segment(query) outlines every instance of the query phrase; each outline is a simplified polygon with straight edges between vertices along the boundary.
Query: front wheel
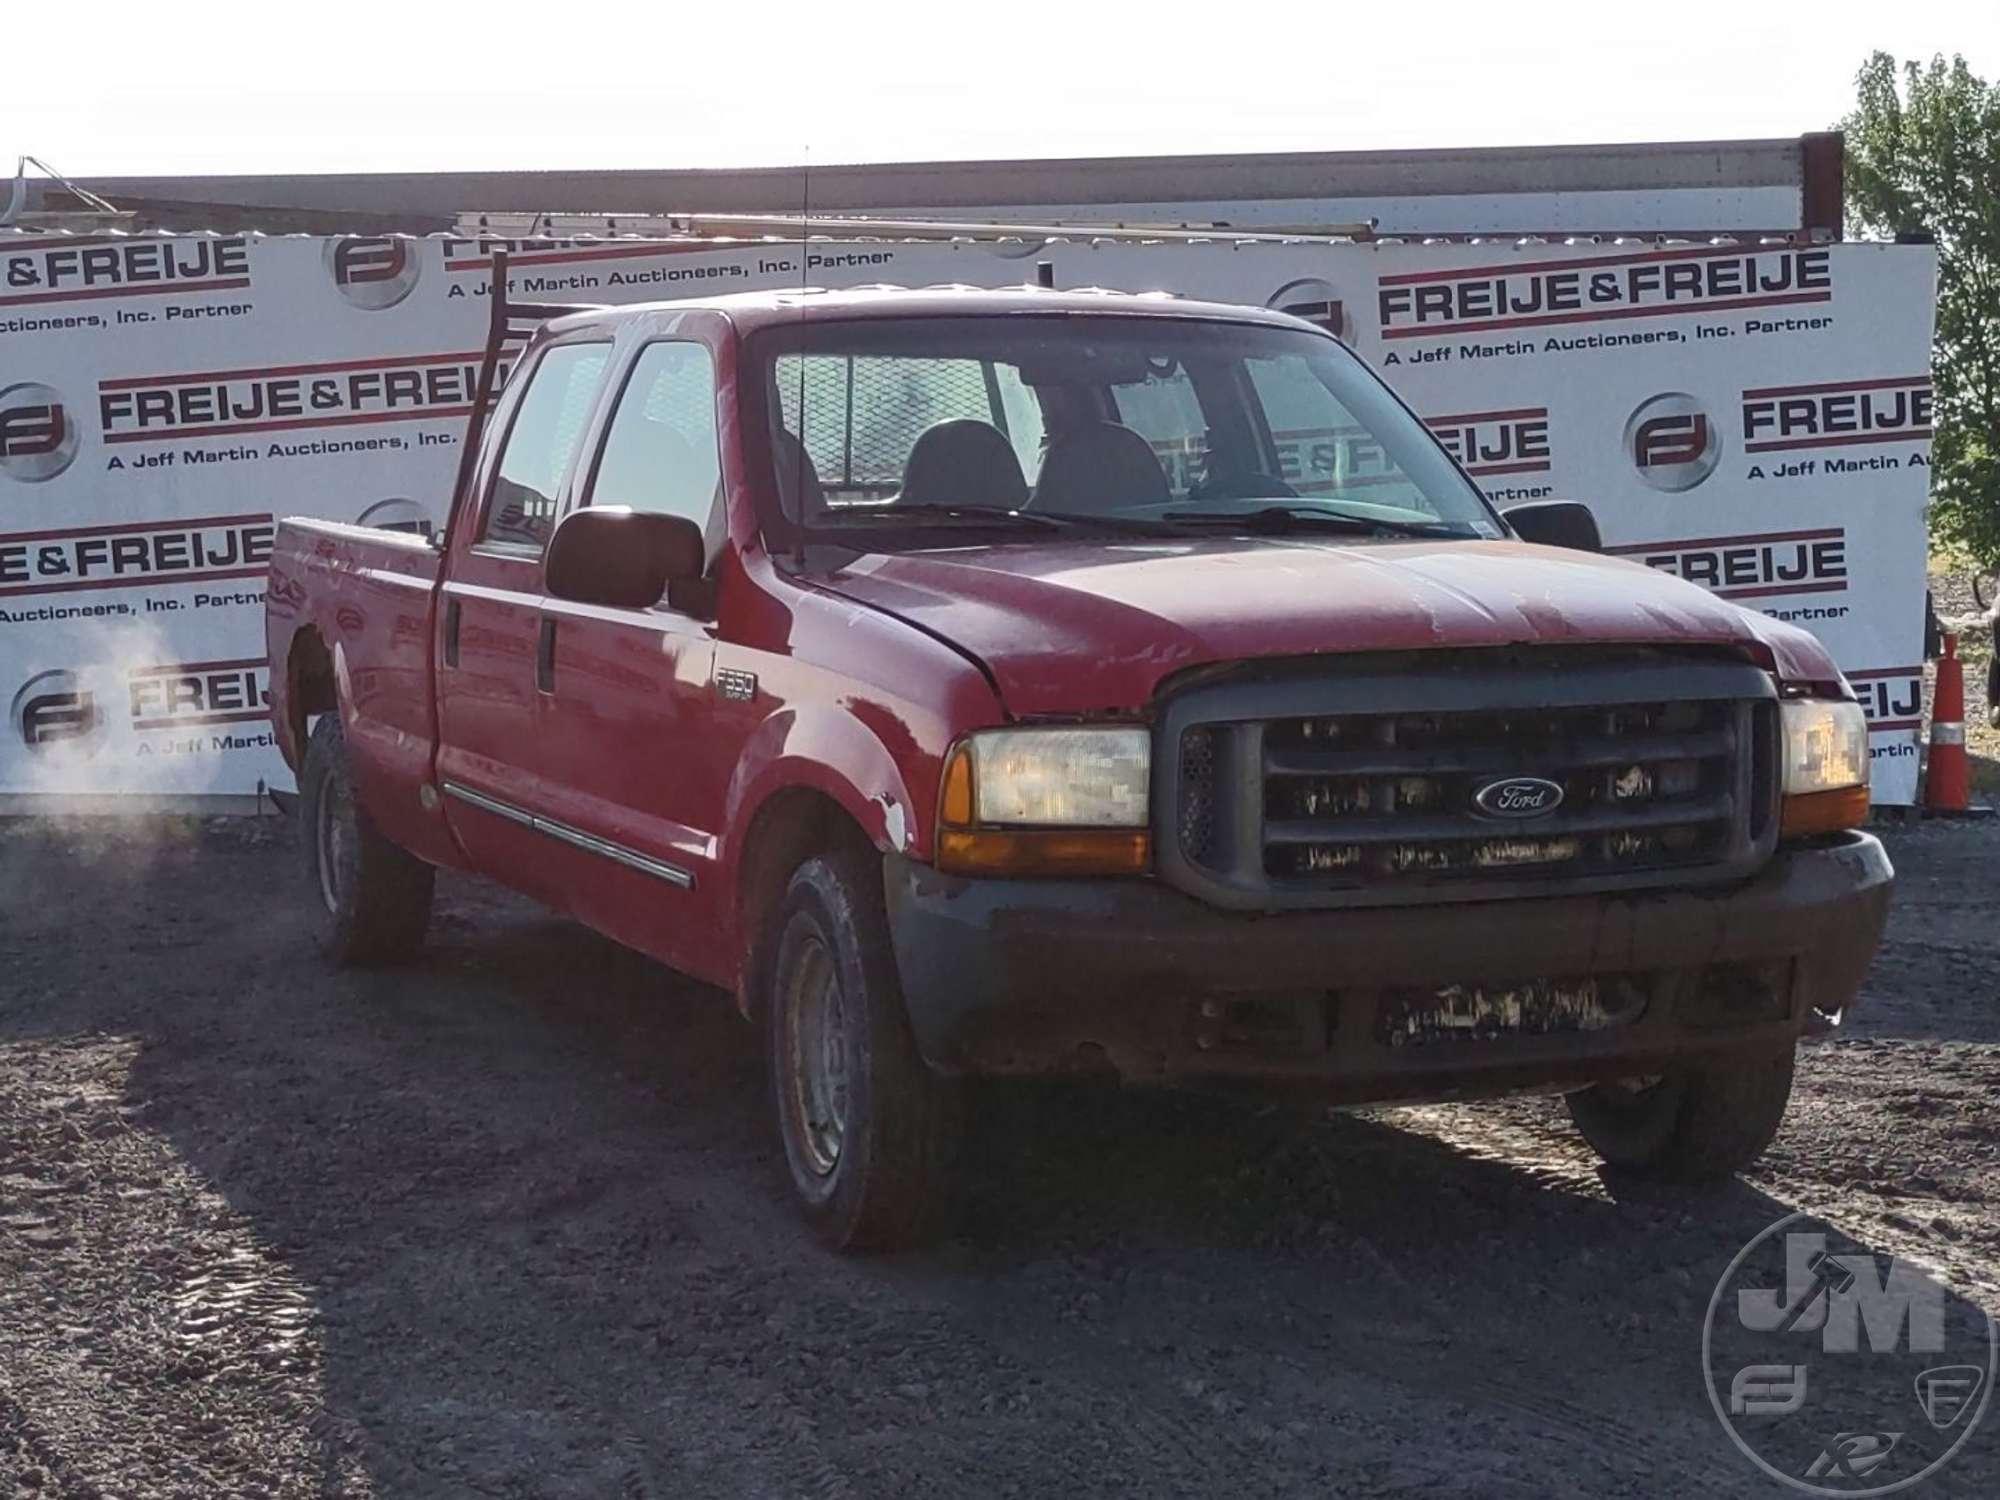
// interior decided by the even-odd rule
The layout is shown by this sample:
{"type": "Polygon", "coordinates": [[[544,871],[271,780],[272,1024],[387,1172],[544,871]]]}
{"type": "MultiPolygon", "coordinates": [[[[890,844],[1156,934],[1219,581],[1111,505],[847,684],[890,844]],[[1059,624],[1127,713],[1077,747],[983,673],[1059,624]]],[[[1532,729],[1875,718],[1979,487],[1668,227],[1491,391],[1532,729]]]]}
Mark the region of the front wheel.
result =
{"type": "Polygon", "coordinates": [[[1774,1139],[1791,1096],[1795,1053],[1790,1049],[1778,1054],[1723,1058],[1682,1064],[1664,1075],[1602,1083],[1566,1096],[1570,1113],[1581,1134],[1609,1166],[1671,1178],[1697,1181],[1724,1176],[1752,1162],[1774,1139]]]}
{"type": "Polygon", "coordinates": [[[422,946],[432,906],[435,871],[380,834],[359,800],[337,711],[323,714],[312,729],[299,779],[298,816],[309,897],[315,917],[316,937],[323,955],[336,966],[394,963],[412,957],[422,946]]]}
{"type": "Polygon", "coordinates": [[[844,850],[808,858],[794,873],[776,914],[775,945],[764,996],[774,1108],[792,1185],[808,1219],[827,1244],[840,1249],[900,1249],[926,1239],[939,1220],[953,1134],[952,1085],[925,1066],[911,1034],[887,929],[878,867],[872,853],[844,850]]]}

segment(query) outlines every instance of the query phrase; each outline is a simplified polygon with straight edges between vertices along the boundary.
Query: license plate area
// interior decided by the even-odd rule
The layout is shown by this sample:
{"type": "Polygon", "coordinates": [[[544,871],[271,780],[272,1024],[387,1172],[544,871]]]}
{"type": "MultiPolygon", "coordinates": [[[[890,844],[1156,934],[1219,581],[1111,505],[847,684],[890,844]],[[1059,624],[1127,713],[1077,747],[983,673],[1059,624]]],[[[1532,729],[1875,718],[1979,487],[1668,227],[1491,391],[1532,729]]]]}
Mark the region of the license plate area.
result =
{"type": "Polygon", "coordinates": [[[1607,1030],[1639,1020],[1652,1000],[1657,975],[1598,975],[1594,976],[1457,982],[1426,989],[1401,988],[1380,992],[1377,1009],[1377,1040],[1393,1048],[1454,1045],[1607,1030]]]}

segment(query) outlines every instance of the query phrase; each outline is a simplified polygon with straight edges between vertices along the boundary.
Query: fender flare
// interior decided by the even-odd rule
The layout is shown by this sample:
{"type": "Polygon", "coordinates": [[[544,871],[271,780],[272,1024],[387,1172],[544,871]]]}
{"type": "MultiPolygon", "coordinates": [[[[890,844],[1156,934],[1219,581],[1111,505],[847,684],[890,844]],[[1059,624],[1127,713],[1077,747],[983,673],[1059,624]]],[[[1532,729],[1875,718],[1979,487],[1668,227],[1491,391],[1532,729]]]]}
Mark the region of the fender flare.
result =
{"type": "Polygon", "coordinates": [[[851,713],[828,707],[791,705],[767,718],[744,745],[726,793],[724,827],[725,866],[733,879],[748,834],[760,809],[781,792],[796,789],[818,792],[838,805],[879,851],[922,855],[929,843],[922,821],[934,804],[934,788],[918,798],[907,784],[903,769],[882,739],[851,713]]]}
{"type": "Polygon", "coordinates": [[[912,795],[901,764],[878,735],[848,710],[810,707],[783,709],[762,723],[745,746],[727,791],[723,841],[716,873],[720,889],[712,912],[722,930],[738,1006],[753,1016],[761,918],[777,898],[792,861],[826,837],[828,810],[846,820],[880,853],[912,854],[926,849],[936,789],[919,798],[912,795]],[[760,817],[782,799],[807,794],[796,824],[777,812],[777,823],[760,828],[760,817]]]}

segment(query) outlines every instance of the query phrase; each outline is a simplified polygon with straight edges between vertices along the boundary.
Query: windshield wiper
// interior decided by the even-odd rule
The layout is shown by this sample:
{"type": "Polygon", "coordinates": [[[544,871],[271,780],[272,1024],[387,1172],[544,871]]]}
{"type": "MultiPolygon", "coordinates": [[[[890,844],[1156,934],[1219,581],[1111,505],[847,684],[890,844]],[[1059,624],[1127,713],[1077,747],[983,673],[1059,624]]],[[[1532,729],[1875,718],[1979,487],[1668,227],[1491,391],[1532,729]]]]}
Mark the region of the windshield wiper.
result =
{"type": "Polygon", "coordinates": [[[1067,525],[1108,530],[1121,534],[1155,537],[1172,535],[1174,529],[1170,522],[1160,517],[1133,517],[1084,512],[1037,510],[1025,513],[1031,516],[1067,525]]]}
{"type": "Polygon", "coordinates": [[[854,519],[895,521],[900,519],[920,522],[939,519],[975,521],[990,524],[1024,521],[1051,529],[1064,529],[1065,523],[1037,513],[991,507],[927,502],[908,503],[898,502],[893,504],[846,507],[825,511],[819,519],[843,524],[854,519]]]}
{"type": "Polygon", "coordinates": [[[1233,525],[1261,533],[1281,534],[1298,530],[1325,529],[1360,535],[1382,535],[1476,539],[1479,533],[1461,524],[1441,521],[1419,522],[1360,516],[1311,505],[1268,505],[1241,511],[1165,511],[1160,518],[1168,522],[1215,526],[1233,525]]]}
{"type": "Polygon", "coordinates": [[[1108,516],[1089,513],[1032,509],[1017,510],[927,502],[849,508],[827,513],[843,520],[857,515],[892,521],[900,517],[919,522],[938,518],[998,524],[1024,522],[1051,530],[1089,529],[1108,530],[1123,534],[1154,536],[1172,535],[1172,528],[1159,521],[1108,516]]]}

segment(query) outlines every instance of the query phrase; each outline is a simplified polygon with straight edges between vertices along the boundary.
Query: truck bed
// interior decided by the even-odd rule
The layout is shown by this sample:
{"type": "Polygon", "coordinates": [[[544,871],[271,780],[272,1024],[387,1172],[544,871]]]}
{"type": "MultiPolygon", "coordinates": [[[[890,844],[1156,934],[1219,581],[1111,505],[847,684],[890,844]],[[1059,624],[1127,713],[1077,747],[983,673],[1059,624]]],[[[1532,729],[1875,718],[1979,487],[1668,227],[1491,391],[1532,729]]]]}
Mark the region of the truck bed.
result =
{"type": "MultiPolygon", "coordinates": [[[[296,771],[302,763],[308,723],[337,702],[346,705],[345,734],[370,783],[362,789],[371,807],[396,810],[379,819],[400,843],[407,834],[398,811],[416,820],[420,788],[428,782],[437,735],[432,655],[435,601],[441,557],[426,535],[292,516],[278,526],[270,561],[266,625],[271,674],[272,721],[285,761],[296,771]]],[[[426,848],[433,838],[419,836],[405,847],[426,848]]]]}

